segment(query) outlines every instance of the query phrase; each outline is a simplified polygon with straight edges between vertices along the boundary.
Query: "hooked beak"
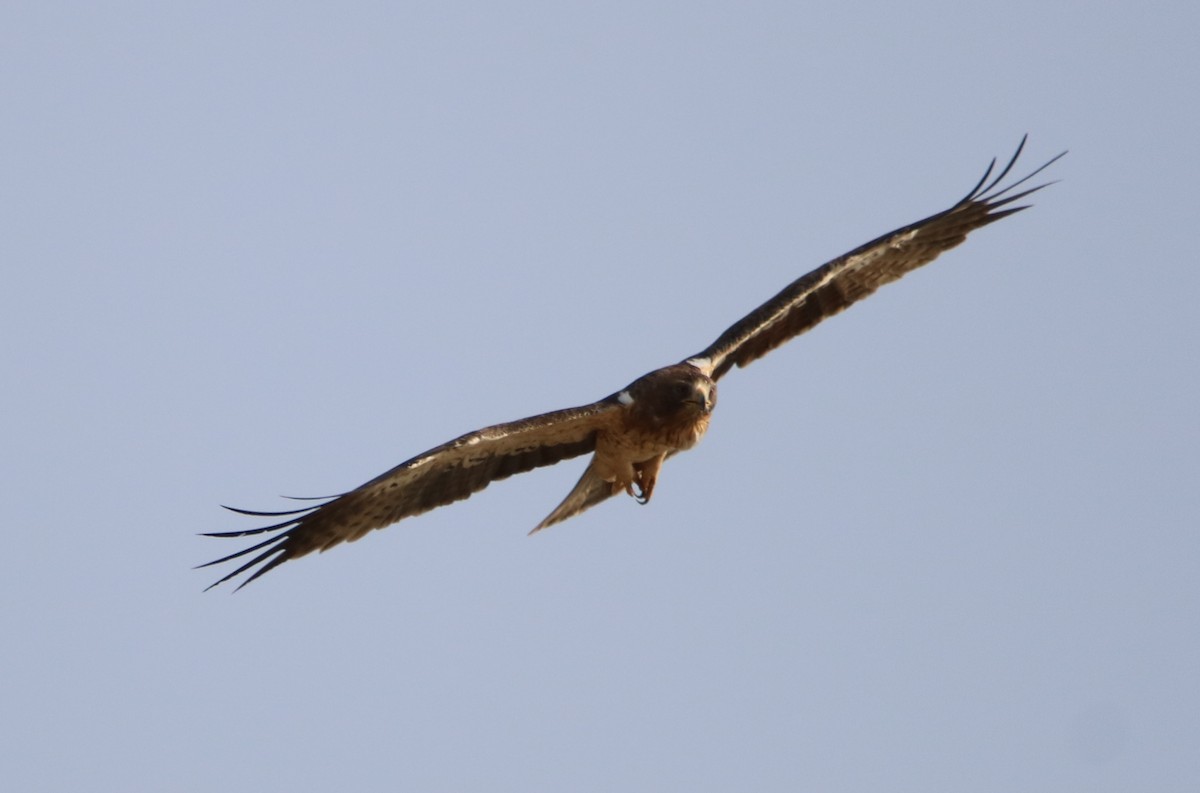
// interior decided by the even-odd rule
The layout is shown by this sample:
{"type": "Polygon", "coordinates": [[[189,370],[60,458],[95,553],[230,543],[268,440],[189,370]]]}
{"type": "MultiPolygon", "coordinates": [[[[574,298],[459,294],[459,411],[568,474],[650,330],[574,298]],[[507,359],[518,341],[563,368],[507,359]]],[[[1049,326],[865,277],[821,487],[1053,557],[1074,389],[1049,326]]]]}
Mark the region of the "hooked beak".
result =
{"type": "Polygon", "coordinates": [[[710,413],[715,405],[711,391],[698,384],[695,388],[691,397],[685,401],[696,405],[699,411],[704,414],[710,413]]]}

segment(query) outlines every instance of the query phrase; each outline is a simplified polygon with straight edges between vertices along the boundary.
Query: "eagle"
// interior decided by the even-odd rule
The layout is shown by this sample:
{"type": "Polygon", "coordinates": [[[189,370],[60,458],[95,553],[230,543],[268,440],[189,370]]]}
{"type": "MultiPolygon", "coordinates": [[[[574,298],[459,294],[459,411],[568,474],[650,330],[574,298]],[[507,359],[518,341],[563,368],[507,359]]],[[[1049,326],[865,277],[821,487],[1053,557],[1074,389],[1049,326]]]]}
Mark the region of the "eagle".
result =
{"type": "Polygon", "coordinates": [[[225,507],[240,514],[281,521],[255,528],[204,534],[227,539],[269,534],[266,539],[199,567],[252,557],[208,587],[216,586],[252,569],[238,589],[287,561],[359,539],[371,531],[466,498],[501,479],[584,455],[592,455],[581,477],[560,504],[529,533],[536,532],[574,516],[624,491],[642,504],[650,502],[665,460],[692,447],[706,434],[717,399],[717,382],[735,366],[743,367],[964,241],[970,232],[1029,207],[1015,203],[1054,182],[1018,189],[1067,153],[1062,152],[1023,177],[1004,184],[1026,145],[1026,135],[1006,165],[997,172],[996,158],[966,196],[945,210],[882,235],[802,276],[719,335],[709,346],[680,362],[652,371],[599,401],[486,427],[463,435],[416,456],[352,490],[299,509],[269,512],[225,507]]]}

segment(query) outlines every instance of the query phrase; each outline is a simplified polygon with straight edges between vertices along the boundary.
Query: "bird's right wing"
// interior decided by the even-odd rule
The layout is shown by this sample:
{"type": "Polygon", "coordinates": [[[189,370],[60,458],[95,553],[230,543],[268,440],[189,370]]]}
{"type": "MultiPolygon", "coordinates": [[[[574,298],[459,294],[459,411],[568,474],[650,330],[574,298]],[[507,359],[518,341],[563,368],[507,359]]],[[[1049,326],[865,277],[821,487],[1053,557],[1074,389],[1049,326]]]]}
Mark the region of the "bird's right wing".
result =
{"type": "Polygon", "coordinates": [[[238,588],[285,562],[317,550],[323,551],[340,543],[357,540],[372,530],[382,528],[400,520],[466,498],[497,480],[594,451],[597,431],[605,427],[623,408],[614,396],[589,405],[560,410],[471,432],[408,460],[357,488],[312,507],[282,512],[261,512],[232,508],[234,512],[255,516],[288,518],[282,522],[253,529],[205,534],[225,538],[273,533],[267,540],[201,566],[223,563],[261,550],[257,555],[210,586],[217,585],[261,564],[238,588]]]}

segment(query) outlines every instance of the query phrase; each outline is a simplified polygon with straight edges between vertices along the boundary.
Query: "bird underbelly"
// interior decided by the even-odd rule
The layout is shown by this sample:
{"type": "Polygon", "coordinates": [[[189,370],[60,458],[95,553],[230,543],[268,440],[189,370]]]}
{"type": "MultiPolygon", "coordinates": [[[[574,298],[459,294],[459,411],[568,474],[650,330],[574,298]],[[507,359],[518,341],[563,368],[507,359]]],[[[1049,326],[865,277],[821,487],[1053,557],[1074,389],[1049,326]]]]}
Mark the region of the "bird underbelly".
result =
{"type": "Polygon", "coordinates": [[[623,485],[631,481],[635,465],[663,458],[671,453],[690,449],[702,438],[709,424],[709,415],[704,415],[683,425],[648,428],[640,427],[627,427],[621,432],[603,433],[598,437],[595,455],[597,471],[605,481],[616,481],[623,485]]]}
{"type": "Polygon", "coordinates": [[[607,447],[620,456],[636,461],[646,460],[662,454],[690,449],[702,438],[707,429],[710,416],[704,415],[685,423],[673,426],[669,425],[648,428],[636,426],[626,427],[623,432],[606,434],[598,439],[597,447],[607,447]]]}

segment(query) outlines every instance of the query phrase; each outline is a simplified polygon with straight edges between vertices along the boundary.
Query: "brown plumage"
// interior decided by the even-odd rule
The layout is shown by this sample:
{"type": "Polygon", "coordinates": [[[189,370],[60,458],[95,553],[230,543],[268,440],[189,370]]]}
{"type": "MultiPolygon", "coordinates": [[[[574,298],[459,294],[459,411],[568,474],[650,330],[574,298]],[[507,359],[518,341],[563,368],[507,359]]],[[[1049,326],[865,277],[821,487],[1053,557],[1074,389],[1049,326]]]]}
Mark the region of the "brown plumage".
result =
{"type": "Polygon", "coordinates": [[[648,503],[665,459],[696,444],[706,431],[716,399],[716,382],[735,365],[743,366],[964,241],[969,232],[1026,208],[1013,203],[1046,185],[1011,192],[1064,155],[1060,154],[1022,178],[1000,188],[1024,148],[1024,138],[1010,161],[994,178],[995,159],[968,195],[948,209],[884,235],[804,275],[721,334],[709,347],[684,361],[647,373],[620,391],[592,404],[548,413],[471,432],[409,460],[353,490],[310,507],[282,512],[261,512],[229,508],[246,515],[286,518],[270,526],[205,535],[217,537],[240,537],[271,533],[266,540],[201,566],[218,564],[260,552],[213,584],[211,588],[261,564],[238,588],[288,560],[359,538],[373,530],[465,498],[496,480],[592,452],[593,456],[579,481],[560,505],[535,528],[534,532],[573,516],[622,491],[648,503]]]}

